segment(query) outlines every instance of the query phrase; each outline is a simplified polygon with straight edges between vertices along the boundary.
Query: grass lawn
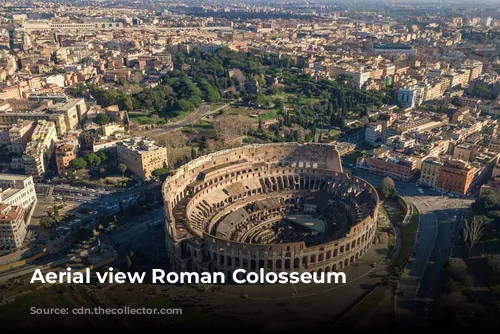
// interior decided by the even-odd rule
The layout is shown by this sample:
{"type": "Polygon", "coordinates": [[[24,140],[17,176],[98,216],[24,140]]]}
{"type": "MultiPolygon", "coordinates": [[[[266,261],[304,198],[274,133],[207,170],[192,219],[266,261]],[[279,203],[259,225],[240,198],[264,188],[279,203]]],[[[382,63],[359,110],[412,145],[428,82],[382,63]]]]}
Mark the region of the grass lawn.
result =
{"type": "Polygon", "coordinates": [[[331,138],[332,137],[336,136],[342,133],[342,131],[337,129],[331,129],[328,134],[331,138]]]}
{"type": "Polygon", "coordinates": [[[310,98],[302,97],[299,103],[303,105],[309,105],[317,103],[322,100],[315,98],[310,98]]]}
{"type": "Polygon", "coordinates": [[[270,111],[260,115],[260,119],[262,119],[264,121],[274,119],[276,119],[278,114],[278,110],[272,110],[270,111]]]}
{"type": "Polygon", "coordinates": [[[214,104],[211,104],[209,109],[211,110],[209,111],[213,111],[226,104],[224,103],[213,103],[214,104]]]}
{"type": "Polygon", "coordinates": [[[193,126],[196,128],[207,129],[208,129],[212,128],[212,124],[210,122],[204,121],[202,121],[204,120],[196,122],[193,126]]]}
{"type": "Polygon", "coordinates": [[[177,112],[170,114],[174,117],[164,117],[169,120],[167,121],[172,121],[172,122],[180,120],[186,117],[190,112],[186,111],[177,111],[177,112]]]}
{"type": "Polygon", "coordinates": [[[271,96],[272,99],[286,99],[291,96],[294,97],[296,96],[296,94],[288,93],[283,91],[281,92],[280,92],[271,96]]]}
{"type": "Polygon", "coordinates": [[[414,246],[415,240],[419,225],[419,214],[416,208],[414,206],[412,215],[408,224],[402,226],[402,244],[401,249],[397,257],[394,261],[395,266],[400,266],[404,264],[409,258],[414,246]]]}
{"type": "Polygon", "coordinates": [[[247,108],[240,108],[228,107],[224,112],[225,115],[236,115],[249,116],[251,110],[247,108]]]}
{"type": "Polygon", "coordinates": [[[130,120],[131,121],[140,125],[155,124],[158,122],[150,115],[135,115],[135,114],[129,116],[130,120]]]}

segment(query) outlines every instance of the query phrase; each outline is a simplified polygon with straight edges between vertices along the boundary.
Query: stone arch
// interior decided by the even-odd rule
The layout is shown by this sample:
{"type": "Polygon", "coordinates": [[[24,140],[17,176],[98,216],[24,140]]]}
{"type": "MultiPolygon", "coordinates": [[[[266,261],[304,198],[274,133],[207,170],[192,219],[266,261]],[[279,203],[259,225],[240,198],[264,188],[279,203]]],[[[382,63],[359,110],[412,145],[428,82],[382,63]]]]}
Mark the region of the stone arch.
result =
{"type": "Polygon", "coordinates": [[[316,261],[316,255],[314,254],[312,255],[311,256],[310,263],[315,263],[316,261]]]}
{"type": "Polygon", "coordinates": [[[355,248],[356,246],[356,241],[354,240],[351,244],[351,248],[355,248]]]}
{"type": "Polygon", "coordinates": [[[350,250],[350,248],[351,248],[349,243],[347,244],[346,245],[346,252],[350,250]]]}
{"type": "Polygon", "coordinates": [[[232,260],[231,256],[228,255],[227,258],[227,264],[228,266],[232,266],[232,260]]]}
{"type": "Polygon", "coordinates": [[[320,253],[318,257],[318,262],[322,262],[324,259],[324,254],[322,253],[320,253]]]}
{"type": "Polygon", "coordinates": [[[299,258],[295,258],[294,260],[294,264],[293,265],[294,269],[298,269],[300,266],[300,260],[299,258]]]}
{"type": "Polygon", "coordinates": [[[351,255],[350,262],[351,263],[353,263],[355,260],[354,254],[352,257],[351,255]]]}
{"type": "Polygon", "coordinates": [[[345,259],[344,264],[345,266],[349,265],[349,259],[345,259]]]}
{"type": "Polygon", "coordinates": [[[261,259],[260,261],[259,259],[259,266],[258,264],[259,269],[261,268],[265,268],[265,261],[261,259]]]}
{"type": "Polygon", "coordinates": [[[326,258],[328,261],[331,257],[332,252],[330,250],[329,251],[328,250],[326,254],[326,258]]]}
{"type": "Polygon", "coordinates": [[[308,257],[306,256],[305,255],[302,259],[302,264],[306,266],[307,266],[308,262],[308,257]]]}
{"type": "Polygon", "coordinates": [[[257,269],[256,260],[254,259],[252,259],[250,263],[251,268],[250,266],[251,271],[252,270],[256,270],[257,269]]]}
{"type": "Polygon", "coordinates": [[[337,257],[338,255],[338,249],[335,249],[333,253],[333,257],[337,257]]]}
{"type": "Polygon", "coordinates": [[[333,270],[335,272],[337,269],[337,265],[335,264],[333,264],[332,268],[332,272],[333,270]]]}
{"type": "Polygon", "coordinates": [[[248,259],[244,258],[243,257],[242,264],[242,268],[246,268],[244,269],[248,268],[248,259]]]}
{"type": "Polygon", "coordinates": [[[267,269],[272,270],[273,266],[273,262],[272,260],[268,260],[267,263],[267,269]]]}
{"type": "Polygon", "coordinates": [[[235,257],[235,266],[238,267],[240,266],[240,261],[239,257],[235,257]]]}
{"type": "Polygon", "coordinates": [[[343,268],[343,263],[341,260],[338,264],[338,268],[341,269],[343,268]]]}
{"type": "Polygon", "coordinates": [[[224,255],[220,254],[219,259],[221,265],[224,265],[224,255]]]}
{"type": "Polygon", "coordinates": [[[345,250],[343,249],[345,249],[343,244],[340,248],[340,254],[344,253],[345,250]]]}
{"type": "Polygon", "coordinates": [[[281,259],[277,259],[276,262],[276,269],[277,269],[281,270],[282,266],[282,261],[281,259]]]}
{"type": "Polygon", "coordinates": [[[357,260],[359,256],[359,255],[358,251],[355,255],[355,259],[357,260]]]}
{"type": "Polygon", "coordinates": [[[331,271],[329,266],[328,265],[325,269],[325,272],[330,272],[331,271]]]}

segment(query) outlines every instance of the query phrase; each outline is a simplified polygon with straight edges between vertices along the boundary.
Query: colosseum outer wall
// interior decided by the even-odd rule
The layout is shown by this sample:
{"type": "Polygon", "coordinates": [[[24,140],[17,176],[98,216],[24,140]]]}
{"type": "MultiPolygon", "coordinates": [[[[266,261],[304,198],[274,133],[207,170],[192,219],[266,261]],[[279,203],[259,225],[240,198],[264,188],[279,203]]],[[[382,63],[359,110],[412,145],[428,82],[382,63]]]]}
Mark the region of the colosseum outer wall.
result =
{"type": "MultiPolygon", "coordinates": [[[[177,173],[166,180],[163,189],[165,203],[167,246],[169,257],[176,270],[218,271],[229,272],[238,268],[253,270],[264,268],[270,271],[332,271],[339,270],[354,262],[366,252],[373,242],[375,234],[378,203],[377,191],[369,184],[363,180],[355,178],[350,179],[342,170],[339,153],[331,146],[326,144],[309,144],[285,143],[277,144],[251,145],[229,150],[220,151],[194,160],[179,169],[177,173]],[[292,175],[301,174],[308,178],[310,183],[302,185],[309,190],[319,186],[317,179],[325,176],[342,181],[349,180],[357,190],[363,189],[369,192],[375,202],[375,210],[353,226],[344,237],[319,245],[308,247],[302,242],[278,244],[254,244],[240,243],[219,238],[204,231],[202,225],[195,231],[193,219],[190,215],[201,194],[208,196],[218,187],[231,185],[234,181],[266,175],[282,175],[288,172],[292,175]]],[[[239,200],[244,200],[246,193],[243,198],[236,196],[232,199],[223,202],[213,210],[208,209],[200,213],[201,225],[206,224],[212,215],[239,200]]],[[[248,198],[252,197],[255,193],[249,193],[248,198]]]]}

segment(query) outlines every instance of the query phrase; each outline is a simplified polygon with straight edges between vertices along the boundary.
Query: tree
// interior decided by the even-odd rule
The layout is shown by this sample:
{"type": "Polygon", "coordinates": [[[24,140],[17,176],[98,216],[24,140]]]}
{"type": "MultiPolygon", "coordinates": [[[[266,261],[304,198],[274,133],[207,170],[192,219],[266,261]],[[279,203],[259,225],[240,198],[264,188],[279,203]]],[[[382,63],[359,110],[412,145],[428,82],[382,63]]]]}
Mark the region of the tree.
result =
{"type": "Polygon", "coordinates": [[[152,175],[157,179],[161,180],[162,181],[171,173],[167,166],[162,168],[159,168],[152,171],[152,175]]]}
{"type": "Polygon", "coordinates": [[[393,199],[397,198],[398,194],[398,192],[395,184],[392,178],[388,177],[386,177],[382,180],[381,187],[381,191],[384,198],[389,199],[393,199]]]}
{"type": "Polygon", "coordinates": [[[77,159],[73,159],[70,163],[70,166],[75,169],[83,169],[87,166],[87,162],[82,158],[75,158],[77,159]]]}
{"type": "Polygon", "coordinates": [[[51,217],[47,216],[44,216],[40,218],[40,226],[45,229],[49,229],[53,227],[54,221],[51,217]]]}
{"type": "Polygon", "coordinates": [[[122,173],[122,177],[124,177],[124,174],[127,169],[127,166],[125,164],[121,163],[118,166],[118,168],[121,172],[122,173]]]}
{"type": "Polygon", "coordinates": [[[101,161],[100,157],[93,153],[91,153],[86,156],[86,160],[87,160],[91,167],[92,168],[94,168],[100,165],[101,161]]]}
{"type": "Polygon", "coordinates": [[[463,239],[467,247],[469,253],[472,249],[482,237],[484,229],[484,220],[477,216],[475,216],[471,219],[465,219],[463,224],[462,233],[463,239]]]}
{"type": "Polygon", "coordinates": [[[259,118],[258,126],[258,130],[259,132],[263,132],[263,123],[261,118],[259,118]]]}
{"type": "Polygon", "coordinates": [[[105,152],[103,151],[99,151],[97,154],[97,155],[100,159],[102,163],[103,162],[107,160],[108,158],[105,152]]]}
{"type": "Polygon", "coordinates": [[[204,151],[207,147],[207,140],[206,136],[202,136],[200,139],[199,146],[198,144],[199,148],[200,151],[204,151]]]}
{"type": "Polygon", "coordinates": [[[445,271],[449,277],[456,281],[462,282],[466,278],[467,272],[467,265],[463,259],[459,258],[452,258],[446,263],[445,270],[445,271]]]}
{"type": "Polygon", "coordinates": [[[191,149],[191,159],[194,160],[196,158],[197,154],[196,150],[193,146],[191,149]]]}
{"type": "Polygon", "coordinates": [[[56,219],[58,218],[60,213],[59,214],[59,209],[57,205],[54,205],[53,208],[53,215],[56,219]]]}
{"type": "Polygon", "coordinates": [[[96,123],[100,125],[104,125],[108,123],[110,120],[110,119],[106,113],[98,113],[94,121],[96,123]]]}

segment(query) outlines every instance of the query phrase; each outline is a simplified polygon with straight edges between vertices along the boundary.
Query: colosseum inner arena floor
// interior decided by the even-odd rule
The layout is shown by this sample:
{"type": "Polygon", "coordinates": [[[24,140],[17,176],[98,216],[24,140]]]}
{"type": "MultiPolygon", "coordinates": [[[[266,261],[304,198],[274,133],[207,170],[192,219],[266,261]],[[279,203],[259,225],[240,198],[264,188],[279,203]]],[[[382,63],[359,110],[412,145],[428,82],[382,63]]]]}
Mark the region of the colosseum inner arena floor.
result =
{"type": "Polygon", "coordinates": [[[252,272],[262,268],[268,271],[326,272],[343,270],[363,257],[374,243],[379,200],[376,190],[364,180],[352,177],[343,172],[339,154],[330,144],[317,144],[280,143],[253,145],[216,152],[191,161],[166,180],[163,189],[166,219],[166,246],[173,271],[221,271],[231,276],[232,271],[242,268],[252,272]]]}

